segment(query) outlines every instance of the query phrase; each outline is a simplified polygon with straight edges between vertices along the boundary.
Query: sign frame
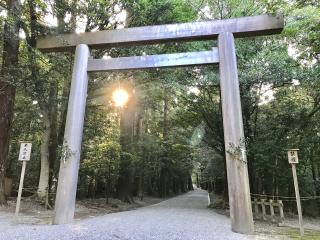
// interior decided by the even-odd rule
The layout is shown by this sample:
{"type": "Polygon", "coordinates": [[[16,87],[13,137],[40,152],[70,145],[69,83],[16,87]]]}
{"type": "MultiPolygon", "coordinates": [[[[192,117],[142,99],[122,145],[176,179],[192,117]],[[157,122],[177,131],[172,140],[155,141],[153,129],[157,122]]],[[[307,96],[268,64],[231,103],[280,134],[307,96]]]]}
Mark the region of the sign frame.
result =
{"type": "Polygon", "coordinates": [[[31,155],[32,146],[32,142],[20,142],[20,148],[18,160],[21,161],[30,161],[31,155]]]}

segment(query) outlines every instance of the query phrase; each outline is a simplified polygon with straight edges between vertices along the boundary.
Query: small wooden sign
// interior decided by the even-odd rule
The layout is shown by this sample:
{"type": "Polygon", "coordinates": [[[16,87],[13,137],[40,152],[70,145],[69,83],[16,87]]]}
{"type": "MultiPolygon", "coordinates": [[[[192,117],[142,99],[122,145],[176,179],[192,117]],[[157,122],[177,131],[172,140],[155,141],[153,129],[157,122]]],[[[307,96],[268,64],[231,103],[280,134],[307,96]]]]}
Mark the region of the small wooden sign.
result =
{"type": "Polygon", "coordinates": [[[300,149],[288,149],[288,162],[291,164],[297,164],[298,162],[298,150],[300,149]]]}
{"type": "Polygon", "coordinates": [[[300,195],[299,190],[297,174],[296,169],[296,165],[298,162],[298,150],[300,149],[288,149],[288,161],[290,165],[291,163],[293,177],[294,183],[295,193],[296,197],[297,207],[299,219],[300,235],[303,236],[304,234],[304,229],[302,221],[302,212],[300,195]]]}
{"type": "Polygon", "coordinates": [[[30,159],[31,153],[32,143],[28,142],[21,142],[19,156],[18,160],[21,161],[22,161],[22,167],[20,180],[18,194],[16,206],[15,217],[17,217],[19,213],[20,207],[21,198],[23,187],[25,173],[27,161],[31,160],[30,159]]]}
{"type": "Polygon", "coordinates": [[[31,153],[32,143],[26,142],[22,142],[20,146],[19,158],[17,159],[20,161],[29,161],[30,159],[31,153]]]}

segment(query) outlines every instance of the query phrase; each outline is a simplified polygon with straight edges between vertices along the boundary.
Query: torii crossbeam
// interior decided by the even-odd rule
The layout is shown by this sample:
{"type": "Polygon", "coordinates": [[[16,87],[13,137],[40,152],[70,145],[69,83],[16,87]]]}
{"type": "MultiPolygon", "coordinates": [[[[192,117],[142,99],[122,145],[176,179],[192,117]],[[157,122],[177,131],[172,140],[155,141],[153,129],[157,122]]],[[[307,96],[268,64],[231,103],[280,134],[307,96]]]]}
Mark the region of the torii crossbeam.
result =
{"type": "Polygon", "coordinates": [[[284,23],[283,16],[262,15],[247,17],[210,21],[152,26],[76,34],[65,34],[53,36],[47,36],[38,40],[36,47],[45,52],[72,51],[76,49],[68,107],[64,139],[64,152],[61,159],[57,192],[55,206],[54,224],[68,223],[73,220],[74,214],[77,184],[86,101],[88,81],[88,72],[105,71],[114,71],[151,68],[189,66],[196,65],[219,64],[224,135],[228,182],[231,225],[233,231],[241,233],[253,233],[253,223],[250,194],[248,173],[246,157],[238,77],[234,41],[234,37],[248,37],[275,34],[282,32],[284,23]],[[183,41],[207,40],[218,39],[218,47],[209,51],[143,56],[128,57],[105,59],[91,59],[89,48],[100,48],[183,41]]]}

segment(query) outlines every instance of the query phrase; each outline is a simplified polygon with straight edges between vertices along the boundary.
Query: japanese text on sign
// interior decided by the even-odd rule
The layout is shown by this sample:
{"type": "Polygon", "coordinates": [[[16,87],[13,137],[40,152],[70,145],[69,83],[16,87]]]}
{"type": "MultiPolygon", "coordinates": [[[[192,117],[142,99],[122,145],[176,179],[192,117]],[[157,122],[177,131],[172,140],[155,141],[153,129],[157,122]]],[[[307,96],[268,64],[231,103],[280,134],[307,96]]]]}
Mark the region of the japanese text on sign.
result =
{"type": "Polygon", "coordinates": [[[23,142],[22,144],[21,142],[19,156],[18,160],[23,161],[29,161],[30,159],[32,144],[33,143],[29,143],[23,142]]]}
{"type": "Polygon", "coordinates": [[[294,163],[298,163],[298,151],[294,149],[292,150],[288,150],[288,160],[290,164],[294,163]]]}

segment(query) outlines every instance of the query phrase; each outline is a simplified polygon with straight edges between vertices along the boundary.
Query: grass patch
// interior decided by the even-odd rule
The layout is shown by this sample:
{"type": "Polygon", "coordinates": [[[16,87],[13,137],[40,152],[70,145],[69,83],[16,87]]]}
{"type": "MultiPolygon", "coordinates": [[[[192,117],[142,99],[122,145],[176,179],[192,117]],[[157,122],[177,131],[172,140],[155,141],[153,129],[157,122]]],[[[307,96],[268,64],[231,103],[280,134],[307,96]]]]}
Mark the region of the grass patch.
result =
{"type": "Polygon", "coordinates": [[[309,240],[320,240],[320,231],[312,230],[305,229],[305,234],[301,238],[299,229],[295,229],[291,228],[289,230],[288,228],[287,234],[290,238],[294,239],[309,240]]]}

